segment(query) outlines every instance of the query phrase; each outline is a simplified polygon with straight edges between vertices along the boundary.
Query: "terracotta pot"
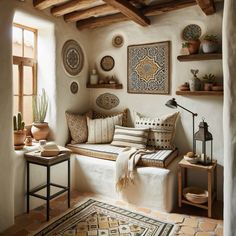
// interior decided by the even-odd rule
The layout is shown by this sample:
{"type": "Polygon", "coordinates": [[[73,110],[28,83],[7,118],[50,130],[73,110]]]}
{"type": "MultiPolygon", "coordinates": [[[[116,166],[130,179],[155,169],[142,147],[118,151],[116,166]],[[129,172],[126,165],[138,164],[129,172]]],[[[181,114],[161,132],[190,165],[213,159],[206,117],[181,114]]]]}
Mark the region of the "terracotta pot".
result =
{"type": "Polygon", "coordinates": [[[191,40],[187,43],[189,43],[188,49],[190,54],[197,54],[199,50],[200,44],[200,40],[191,40]]]}
{"type": "Polygon", "coordinates": [[[213,86],[213,83],[205,83],[204,86],[204,90],[207,91],[211,91],[213,86]]]}
{"type": "Polygon", "coordinates": [[[26,137],[26,130],[16,130],[18,131],[14,131],[14,146],[19,146],[23,145],[24,147],[24,141],[26,137]]]}
{"type": "Polygon", "coordinates": [[[48,135],[50,130],[49,129],[48,123],[46,122],[42,122],[44,123],[33,123],[32,125],[31,132],[34,139],[38,141],[39,140],[43,140],[41,139],[47,140],[48,135]]]}

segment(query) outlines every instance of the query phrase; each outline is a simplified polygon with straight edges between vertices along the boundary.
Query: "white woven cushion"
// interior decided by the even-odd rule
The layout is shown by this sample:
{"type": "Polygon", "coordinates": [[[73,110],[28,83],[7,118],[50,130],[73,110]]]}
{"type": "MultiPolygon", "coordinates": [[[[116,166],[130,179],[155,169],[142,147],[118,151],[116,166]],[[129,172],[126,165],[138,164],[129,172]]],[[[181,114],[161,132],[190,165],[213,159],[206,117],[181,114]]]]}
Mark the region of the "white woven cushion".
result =
{"type": "Polygon", "coordinates": [[[147,144],[148,134],[149,129],[137,128],[132,128],[117,126],[116,124],[115,129],[115,131],[112,143],[111,144],[111,145],[124,147],[128,147],[145,148],[147,144]]]}
{"type": "Polygon", "coordinates": [[[143,117],[138,113],[136,113],[135,123],[135,127],[140,128],[150,128],[147,145],[156,149],[172,149],[174,148],[173,141],[175,133],[176,122],[179,112],[175,112],[175,113],[163,116],[159,118],[157,117],[155,118],[143,117]]]}
{"type": "Polygon", "coordinates": [[[88,139],[87,143],[109,143],[112,141],[115,127],[115,125],[122,125],[122,121],[123,115],[121,114],[116,116],[98,119],[91,119],[88,117],[87,116],[88,135],[88,139]]]}

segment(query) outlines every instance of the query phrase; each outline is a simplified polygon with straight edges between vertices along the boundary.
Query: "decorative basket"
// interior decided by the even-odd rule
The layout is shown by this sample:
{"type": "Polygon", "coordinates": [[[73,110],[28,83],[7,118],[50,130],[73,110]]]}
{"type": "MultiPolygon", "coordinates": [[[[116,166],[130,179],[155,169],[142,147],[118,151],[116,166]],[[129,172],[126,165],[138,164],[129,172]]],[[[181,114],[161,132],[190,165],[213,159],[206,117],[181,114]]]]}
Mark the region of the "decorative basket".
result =
{"type": "Polygon", "coordinates": [[[197,187],[188,187],[183,189],[183,194],[185,198],[189,201],[193,203],[200,204],[206,203],[208,200],[208,191],[205,190],[201,188],[197,187]]]}

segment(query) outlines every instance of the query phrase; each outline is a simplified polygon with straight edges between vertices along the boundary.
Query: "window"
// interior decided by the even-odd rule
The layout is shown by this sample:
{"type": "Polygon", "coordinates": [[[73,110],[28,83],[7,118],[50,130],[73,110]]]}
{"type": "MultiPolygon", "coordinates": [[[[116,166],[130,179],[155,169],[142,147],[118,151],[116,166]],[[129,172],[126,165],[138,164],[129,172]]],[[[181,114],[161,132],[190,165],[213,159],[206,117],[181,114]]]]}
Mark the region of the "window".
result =
{"type": "Polygon", "coordinates": [[[13,93],[14,97],[13,108],[13,113],[21,112],[24,120],[26,124],[31,124],[33,120],[32,109],[32,101],[33,97],[37,92],[37,83],[36,70],[37,60],[36,56],[37,50],[37,30],[32,28],[14,23],[13,26],[13,79],[13,93]]]}

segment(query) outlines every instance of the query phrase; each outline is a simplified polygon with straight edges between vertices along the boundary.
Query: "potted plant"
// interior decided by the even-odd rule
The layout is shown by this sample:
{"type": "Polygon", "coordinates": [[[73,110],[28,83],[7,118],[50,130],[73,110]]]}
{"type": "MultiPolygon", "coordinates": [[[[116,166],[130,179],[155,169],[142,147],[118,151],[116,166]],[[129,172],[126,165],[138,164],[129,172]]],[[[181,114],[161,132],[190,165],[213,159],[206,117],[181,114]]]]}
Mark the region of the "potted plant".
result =
{"type": "Polygon", "coordinates": [[[18,113],[16,117],[14,114],[13,119],[14,136],[14,146],[15,150],[22,149],[24,146],[24,142],[26,137],[26,133],[25,124],[22,120],[22,116],[21,113],[18,113]]]}
{"type": "Polygon", "coordinates": [[[204,83],[204,90],[207,91],[211,91],[216,78],[215,75],[211,74],[207,74],[205,75],[204,75],[202,79],[203,79],[204,83]]]}
{"type": "Polygon", "coordinates": [[[49,132],[49,127],[47,122],[45,122],[45,118],[47,113],[48,105],[48,98],[46,94],[45,89],[42,89],[42,93],[41,95],[37,95],[33,97],[33,122],[31,130],[32,135],[35,140],[46,140],[48,136],[49,132]]]}
{"type": "Polygon", "coordinates": [[[204,38],[203,42],[202,43],[202,49],[204,53],[215,53],[217,52],[219,48],[219,44],[218,37],[215,35],[206,35],[204,38]]]}
{"type": "Polygon", "coordinates": [[[200,45],[200,41],[198,37],[194,37],[192,38],[187,42],[183,43],[182,46],[184,48],[188,48],[189,54],[197,54],[199,50],[200,45]]]}

